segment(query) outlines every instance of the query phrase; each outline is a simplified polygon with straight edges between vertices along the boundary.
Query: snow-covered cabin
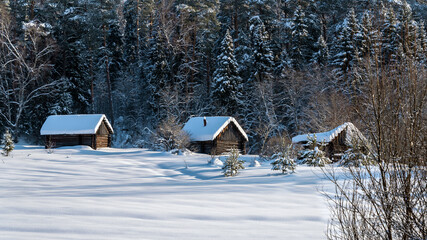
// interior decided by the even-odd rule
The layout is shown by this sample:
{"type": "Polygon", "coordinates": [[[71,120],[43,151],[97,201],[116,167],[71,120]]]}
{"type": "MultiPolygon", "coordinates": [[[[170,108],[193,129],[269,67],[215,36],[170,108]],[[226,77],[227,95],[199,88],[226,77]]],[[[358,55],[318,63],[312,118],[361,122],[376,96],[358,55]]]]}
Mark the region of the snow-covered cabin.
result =
{"type": "Polygon", "coordinates": [[[368,142],[361,132],[350,122],[347,122],[331,130],[326,132],[305,134],[296,136],[292,138],[292,143],[296,145],[300,145],[305,146],[309,142],[309,138],[313,138],[315,134],[317,142],[326,144],[324,150],[330,159],[335,160],[339,160],[341,155],[352,146],[356,142],[363,145],[363,147],[367,147],[368,142]]]}
{"type": "Polygon", "coordinates": [[[189,134],[191,143],[191,150],[201,153],[214,154],[220,154],[228,151],[233,148],[239,149],[242,154],[246,154],[246,142],[248,142],[248,137],[243,129],[233,117],[225,116],[215,116],[211,117],[191,117],[182,129],[189,134]]]}
{"type": "Polygon", "coordinates": [[[45,136],[45,148],[64,146],[86,145],[96,149],[111,146],[111,136],[114,132],[111,125],[104,114],[84,114],[80,115],[52,115],[47,118],[40,131],[40,135],[45,136]]]}

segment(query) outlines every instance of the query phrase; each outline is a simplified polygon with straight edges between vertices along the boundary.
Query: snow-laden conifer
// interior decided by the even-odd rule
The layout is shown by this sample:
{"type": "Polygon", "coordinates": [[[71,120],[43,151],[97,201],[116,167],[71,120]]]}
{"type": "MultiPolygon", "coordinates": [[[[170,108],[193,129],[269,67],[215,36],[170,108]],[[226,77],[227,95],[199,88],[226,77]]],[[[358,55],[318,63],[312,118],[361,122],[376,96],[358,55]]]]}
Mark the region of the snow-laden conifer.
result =
{"type": "Polygon", "coordinates": [[[308,25],[306,17],[304,12],[299,5],[295,11],[294,16],[292,20],[291,31],[291,47],[290,51],[291,63],[292,67],[298,69],[302,68],[309,58],[309,51],[308,46],[309,38],[308,25]]]}
{"type": "MultiPolygon", "coordinates": [[[[349,80],[348,75],[352,70],[355,64],[357,64],[358,59],[359,55],[358,51],[357,40],[360,36],[360,32],[359,27],[355,13],[353,9],[351,9],[344,21],[342,28],[340,32],[339,36],[335,42],[334,46],[335,54],[332,58],[332,65],[335,67],[334,70],[338,77],[340,79],[344,81],[349,80]]],[[[348,81],[344,83],[349,87],[348,81]]]]}
{"type": "Polygon", "coordinates": [[[15,148],[14,143],[12,139],[12,135],[10,134],[9,130],[6,130],[6,131],[3,135],[2,141],[1,142],[3,146],[2,148],[3,150],[3,155],[8,156],[12,150],[13,152],[14,146],[15,148]]]}
{"type": "Polygon", "coordinates": [[[322,147],[326,144],[322,143],[318,143],[316,135],[312,135],[314,136],[309,136],[307,137],[309,141],[308,141],[307,145],[308,149],[301,150],[298,155],[299,155],[298,159],[302,164],[306,164],[310,166],[314,166],[323,167],[327,164],[331,163],[332,161],[326,156],[325,152],[318,147],[322,147]]]}
{"type": "Polygon", "coordinates": [[[273,54],[269,46],[268,38],[268,34],[266,30],[263,22],[259,16],[255,16],[250,19],[250,32],[252,48],[252,73],[250,77],[251,81],[260,82],[264,82],[272,78],[273,66],[273,54]]]}
{"type": "Polygon", "coordinates": [[[238,65],[234,55],[234,47],[233,40],[228,30],[227,30],[224,38],[221,43],[220,55],[217,58],[217,67],[214,73],[213,82],[212,94],[213,102],[219,106],[224,108],[223,114],[231,115],[236,112],[239,101],[242,81],[238,73],[238,65]]]}
{"type": "Polygon", "coordinates": [[[382,28],[381,46],[382,54],[385,63],[389,63],[396,58],[396,54],[399,50],[399,45],[400,39],[397,27],[398,27],[398,22],[395,15],[394,11],[390,7],[390,9],[383,9],[384,15],[384,22],[382,28]]]}
{"type": "Polygon", "coordinates": [[[360,26],[360,38],[358,41],[360,44],[359,50],[360,56],[362,59],[366,57],[368,57],[372,54],[374,54],[374,50],[376,50],[376,45],[377,41],[376,36],[376,32],[373,27],[372,20],[372,16],[370,12],[369,11],[365,11],[362,17],[361,23],[360,26]]]}
{"type": "Polygon", "coordinates": [[[318,64],[323,66],[327,65],[329,58],[329,52],[327,44],[322,35],[320,35],[316,44],[316,49],[318,50],[314,53],[313,57],[313,61],[318,64]]]}
{"type": "Polygon", "coordinates": [[[294,160],[291,155],[292,151],[292,145],[290,145],[286,147],[282,145],[282,151],[278,153],[277,153],[272,156],[273,162],[271,163],[273,172],[274,171],[281,171],[283,175],[284,174],[289,172],[294,173],[296,168],[296,164],[294,160]]]}
{"type": "Polygon", "coordinates": [[[239,160],[239,150],[234,148],[230,150],[229,154],[230,154],[226,161],[225,162],[223,167],[222,167],[224,175],[225,177],[233,176],[237,175],[239,172],[239,170],[244,169],[243,163],[245,162],[241,160],[239,160]]]}

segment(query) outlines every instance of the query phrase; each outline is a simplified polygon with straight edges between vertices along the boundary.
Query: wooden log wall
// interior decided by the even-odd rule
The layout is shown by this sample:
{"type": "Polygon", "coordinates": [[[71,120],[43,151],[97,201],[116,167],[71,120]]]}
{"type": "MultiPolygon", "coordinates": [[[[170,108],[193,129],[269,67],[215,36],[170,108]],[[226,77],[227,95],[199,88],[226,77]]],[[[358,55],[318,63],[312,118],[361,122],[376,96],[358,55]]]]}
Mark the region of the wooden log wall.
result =
{"type": "Polygon", "coordinates": [[[46,146],[55,147],[67,146],[82,145],[92,146],[92,135],[51,135],[46,137],[46,146]]]}
{"type": "Polygon", "coordinates": [[[221,153],[228,152],[232,149],[238,149],[243,155],[245,152],[245,144],[246,140],[238,129],[235,125],[234,123],[230,123],[218,136],[216,140],[214,140],[216,147],[216,152],[220,154],[221,153]]]}
{"type": "Polygon", "coordinates": [[[109,135],[96,135],[96,149],[101,148],[109,147],[109,135]]]}

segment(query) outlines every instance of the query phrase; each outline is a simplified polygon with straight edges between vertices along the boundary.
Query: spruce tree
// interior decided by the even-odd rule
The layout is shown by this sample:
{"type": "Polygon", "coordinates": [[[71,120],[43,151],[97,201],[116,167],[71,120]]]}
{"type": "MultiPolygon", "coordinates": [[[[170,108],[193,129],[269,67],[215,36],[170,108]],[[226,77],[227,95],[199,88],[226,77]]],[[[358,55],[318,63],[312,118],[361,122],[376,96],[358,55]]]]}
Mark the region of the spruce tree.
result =
{"type": "MultiPolygon", "coordinates": [[[[123,16],[126,21],[124,31],[124,43],[123,52],[125,61],[129,64],[135,63],[138,59],[139,45],[139,31],[138,27],[139,25],[139,21],[138,0],[128,0],[124,3],[123,12],[123,16]]],[[[134,68],[129,68],[130,72],[134,68]]],[[[136,66],[131,66],[134,67],[136,66]]]]}
{"type": "Polygon", "coordinates": [[[296,164],[294,160],[291,156],[292,149],[292,145],[290,145],[286,147],[283,145],[281,150],[282,151],[272,156],[273,162],[271,163],[273,172],[274,171],[281,171],[283,175],[284,174],[289,172],[294,173],[296,168],[296,164]]]}
{"type": "Polygon", "coordinates": [[[395,15],[394,11],[390,8],[391,9],[383,9],[384,15],[384,22],[382,28],[382,37],[381,44],[382,56],[385,64],[392,62],[392,60],[396,58],[396,54],[399,50],[400,36],[398,32],[398,22],[395,15]]]}
{"type": "Polygon", "coordinates": [[[304,12],[299,5],[295,11],[292,23],[291,30],[291,39],[290,43],[291,43],[290,55],[292,67],[296,69],[302,69],[311,57],[309,49],[309,38],[310,38],[308,30],[308,25],[306,17],[304,12]]]}
{"type": "Polygon", "coordinates": [[[245,163],[243,161],[238,159],[240,154],[238,149],[231,149],[230,154],[230,155],[225,162],[223,168],[222,167],[223,171],[225,177],[234,176],[238,174],[241,169],[244,169],[243,163],[245,163]]]}
{"type": "Polygon", "coordinates": [[[300,151],[298,155],[298,159],[302,164],[306,164],[310,166],[314,166],[323,167],[327,164],[330,164],[332,161],[327,157],[326,156],[325,152],[320,149],[319,147],[324,147],[325,143],[318,143],[316,135],[313,135],[308,137],[308,144],[309,148],[305,150],[300,151]]]}
{"type": "Polygon", "coordinates": [[[255,16],[250,19],[250,33],[253,53],[252,58],[252,67],[251,82],[266,82],[274,77],[272,75],[273,70],[272,68],[274,64],[273,61],[273,54],[269,47],[268,38],[268,34],[265,29],[264,23],[262,21],[259,16],[255,16]]]}
{"type": "Polygon", "coordinates": [[[363,59],[366,57],[368,57],[376,51],[376,33],[373,28],[372,21],[372,17],[370,12],[369,11],[365,11],[362,18],[360,26],[361,31],[359,43],[360,43],[359,54],[360,52],[360,58],[363,59]]]}
{"type": "Polygon", "coordinates": [[[348,74],[351,70],[353,66],[354,62],[354,53],[355,55],[354,43],[351,38],[350,30],[348,27],[344,26],[338,38],[335,42],[334,49],[335,54],[332,59],[332,63],[331,64],[335,67],[334,70],[340,80],[345,80],[348,76],[348,74]]]}
{"type": "Polygon", "coordinates": [[[2,143],[3,147],[3,155],[8,156],[12,150],[13,152],[14,146],[15,148],[14,143],[12,139],[12,137],[9,131],[10,130],[6,130],[6,131],[3,135],[2,143]]]}
{"type": "Polygon", "coordinates": [[[318,40],[316,44],[317,51],[314,53],[313,57],[313,61],[318,64],[322,66],[326,66],[328,62],[329,58],[329,52],[327,44],[322,35],[320,35],[318,40]]]}
{"type": "Polygon", "coordinates": [[[145,94],[149,109],[148,115],[158,119],[164,118],[166,113],[161,112],[161,105],[162,91],[172,86],[172,80],[170,60],[170,54],[164,38],[160,32],[155,32],[153,38],[149,42],[149,47],[147,51],[145,64],[143,65],[143,69],[142,73],[144,74],[143,79],[144,79],[143,88],[144,94],[145,94]]]}
{"type": "Polygon", "coordinates": [[[351,74],[355,67],[360,61],[359,45],[358,41],[361,37],[360,28],[355,14],[354,9],[350,9],[345,19],[339,36],[334,44],[334,54],[332,58],[332,66],[334,66],[334,71],[341,82],[342,85],[347,91],[352,90],[356,87],[357,83],[355,83],[356,79],[351,74]]]}
{"type": "Polygon", "coordinates": [[[229,30],[227,30],[224,38],[222,41],[220,50],[221,54],[217,58],[217,67],[214,73],[213,80],[213,86],[212,95],[213,103],[217,105],[217,108],[221,108],[223,105],[223,114],[230,115],[235,114],[238,109],[241,87],[241,79],[238,73],[238,65],[235,58],[234,53],[234,45],[229,30]]]}

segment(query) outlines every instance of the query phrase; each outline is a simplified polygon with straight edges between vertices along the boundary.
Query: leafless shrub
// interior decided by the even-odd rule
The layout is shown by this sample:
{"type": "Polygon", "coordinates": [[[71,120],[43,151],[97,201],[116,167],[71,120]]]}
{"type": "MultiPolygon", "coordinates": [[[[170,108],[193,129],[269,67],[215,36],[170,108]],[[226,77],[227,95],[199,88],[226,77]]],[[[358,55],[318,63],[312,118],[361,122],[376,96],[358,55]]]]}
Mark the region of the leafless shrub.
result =
{"type": "Polygon", "coordinates": [[[182,127],[173,116],[171,116],[160,122],[160,123],[156,130],[155,139],[158,145],[161,149],[165,151],[169,151],[173,149],[186,149],[189,145],[190,139],[188,134],[182,130],[182,127]]]}
{"type": "Polygon", "coordinates": [[[427,72],[424,66],[417,64],[415,60],[408,58],[402,60],[398,65],[380,66],[380,60],[368,60],[359,70],[366,80],[358,105],[355,109],[360,116],[369,132],[372,143],[371,153],[377,166],[368,165],[360,167],[351,166],[346,169],[343,177],[332,170],[325,173],[335,186],[335,193],[328,195],[331,206],[332,216],[329,226],[327,235],[329,239],[427,239],[427,196],[425,192],[427,188],[427,171],[425,161],[427,154],[427,114],[426,104],[427,96],[427,72]]]}
{"type": "Polygon", "coordinates": [[[45,147],[45,148],[47,152],[48,153],[50,154],[54,152],[54,149],[56,145],[55,142],[49,140],[49,141],[46,142],[45,147]]]}

